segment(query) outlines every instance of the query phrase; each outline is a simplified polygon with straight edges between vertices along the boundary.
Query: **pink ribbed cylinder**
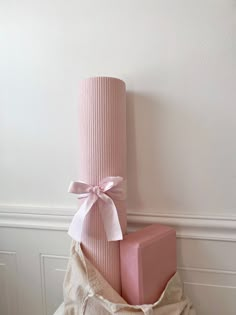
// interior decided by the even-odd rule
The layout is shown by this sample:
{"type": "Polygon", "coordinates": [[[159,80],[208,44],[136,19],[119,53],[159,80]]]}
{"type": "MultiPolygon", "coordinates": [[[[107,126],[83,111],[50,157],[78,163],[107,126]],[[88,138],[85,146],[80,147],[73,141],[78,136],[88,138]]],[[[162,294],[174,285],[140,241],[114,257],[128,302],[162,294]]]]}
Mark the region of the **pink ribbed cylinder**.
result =
{"type": "MultiPolygon", "coordinates": [[[[95,77],[86,79],[81,81],[79,87],[79,180],[83,181],[89,184],[97,185],[100,180],[108,176],[122,176],[126,181],[126,94],[125,83],[119,79],[108,77],[95,77]]],[[[99,212],[98,206],[95,204],[84,221],[82,233],[82,247],[85,254],[117,292],[121,293],[120,267],[119,246],[119,241],[107,241],[102,221],[99,212]]],[[[126,201],[114,201],[118,211],[119,218],[123,233],[126,233],[126,201]]]]}

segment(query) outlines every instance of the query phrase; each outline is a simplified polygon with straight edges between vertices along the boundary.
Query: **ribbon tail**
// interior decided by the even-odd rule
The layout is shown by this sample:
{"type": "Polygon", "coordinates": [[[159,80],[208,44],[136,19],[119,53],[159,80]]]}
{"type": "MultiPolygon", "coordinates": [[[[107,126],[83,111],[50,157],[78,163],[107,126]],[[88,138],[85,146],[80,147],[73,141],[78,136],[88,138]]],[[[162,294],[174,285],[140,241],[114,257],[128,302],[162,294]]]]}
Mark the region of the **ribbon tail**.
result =
{"type": "Polygon", "coordinates": [[[99,210],[103,223],[107,238],[108,241],[114,241],[121,240],[123,239],[123,235],[116,207],[112,199],[107,195],[103,193],[102,193],[98,196],[100,197],[99,201],[100,205],[99,210]]]}
{"type": "Polygon", "coordinates": [[[94,194],[90,194],[83,203],[79,209],[74,216],[71,223],[69,227],[68,234],[75,240],[79,242],[81,242],[81,237],[83,225],[84,220],[86,216],[90,210],[97,200],[99,198],[94,194]]]}

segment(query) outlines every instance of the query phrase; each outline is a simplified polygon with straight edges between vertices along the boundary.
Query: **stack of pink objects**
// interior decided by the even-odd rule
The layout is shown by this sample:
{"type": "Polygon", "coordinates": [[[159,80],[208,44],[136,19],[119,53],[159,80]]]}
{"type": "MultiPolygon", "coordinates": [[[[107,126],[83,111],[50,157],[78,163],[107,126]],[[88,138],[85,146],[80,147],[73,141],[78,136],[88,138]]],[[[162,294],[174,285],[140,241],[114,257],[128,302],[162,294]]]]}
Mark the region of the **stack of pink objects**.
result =
{"type": "Polygon", "coordinates": [[[159,297],[167,282],[176,270],[175,241],[175,233],[173,229],[158,225],[125,236],[123,241],[121,241],[126,232],[127,219],[126,212],[126,178],[127,174],[126,165],[126,94],[125,83],[119,79],[108,77],[93,77],[81,81],[79,88],[79,106],[78,110],[79,128],[78,145],[80,149],[78,164],[79,170],[77,181],[71,184],[69,191],[78,195],[79,201],[79,209],[73,219],[68,232],[72,238],[81,243],[84,254],[100,272],[116,291],[121,294],[121,287],[123,296],[130,304],[145,304],[155,302],[159,297]]]}

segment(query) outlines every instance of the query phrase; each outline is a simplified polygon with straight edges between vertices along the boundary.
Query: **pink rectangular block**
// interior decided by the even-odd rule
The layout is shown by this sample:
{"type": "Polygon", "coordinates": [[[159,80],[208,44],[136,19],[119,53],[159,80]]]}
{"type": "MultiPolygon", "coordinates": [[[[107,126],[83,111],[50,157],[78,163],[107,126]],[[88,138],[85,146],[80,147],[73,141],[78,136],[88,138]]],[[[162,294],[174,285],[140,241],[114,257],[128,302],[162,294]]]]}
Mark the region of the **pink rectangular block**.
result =
{"type": "Polygon", "coordinates": [[[151,304],[158,300],[166,285],[169,279],[173,276],[176,271],[176,233],[174,229],[164,225],[155,224],[125,236],[123,241],[120,242],[121,277],[122,293],[123,298],[130,304],[134,305],[147,304],[151,304]]]}

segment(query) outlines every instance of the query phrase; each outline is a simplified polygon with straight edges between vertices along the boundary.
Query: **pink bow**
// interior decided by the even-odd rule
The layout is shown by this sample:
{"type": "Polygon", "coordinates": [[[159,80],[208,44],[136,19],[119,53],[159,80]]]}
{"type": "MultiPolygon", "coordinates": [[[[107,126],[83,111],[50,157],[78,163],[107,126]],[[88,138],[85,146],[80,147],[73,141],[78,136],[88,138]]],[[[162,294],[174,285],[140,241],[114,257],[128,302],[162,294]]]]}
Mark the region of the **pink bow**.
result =
{"type": "Polygon", "coordinates": [[[105,178],[96,186],[90,185],[83,182],[71,182],[68,192],[78,194],[78,199],[86,198],[84,202],[80,208],[74,216],[70,225],[68,233],[73,239],[80,242],[83,223],[86,216],[94,204],[98,201],[99,203],[99,211],[101,216],[108,241],[122,240],[123,236],[116,207],[112,199],[123,200],[125,199],[125,188],[120,184],[124,183],[123,178],[118,176],[114,177],[110,176],[105,178]]]}

